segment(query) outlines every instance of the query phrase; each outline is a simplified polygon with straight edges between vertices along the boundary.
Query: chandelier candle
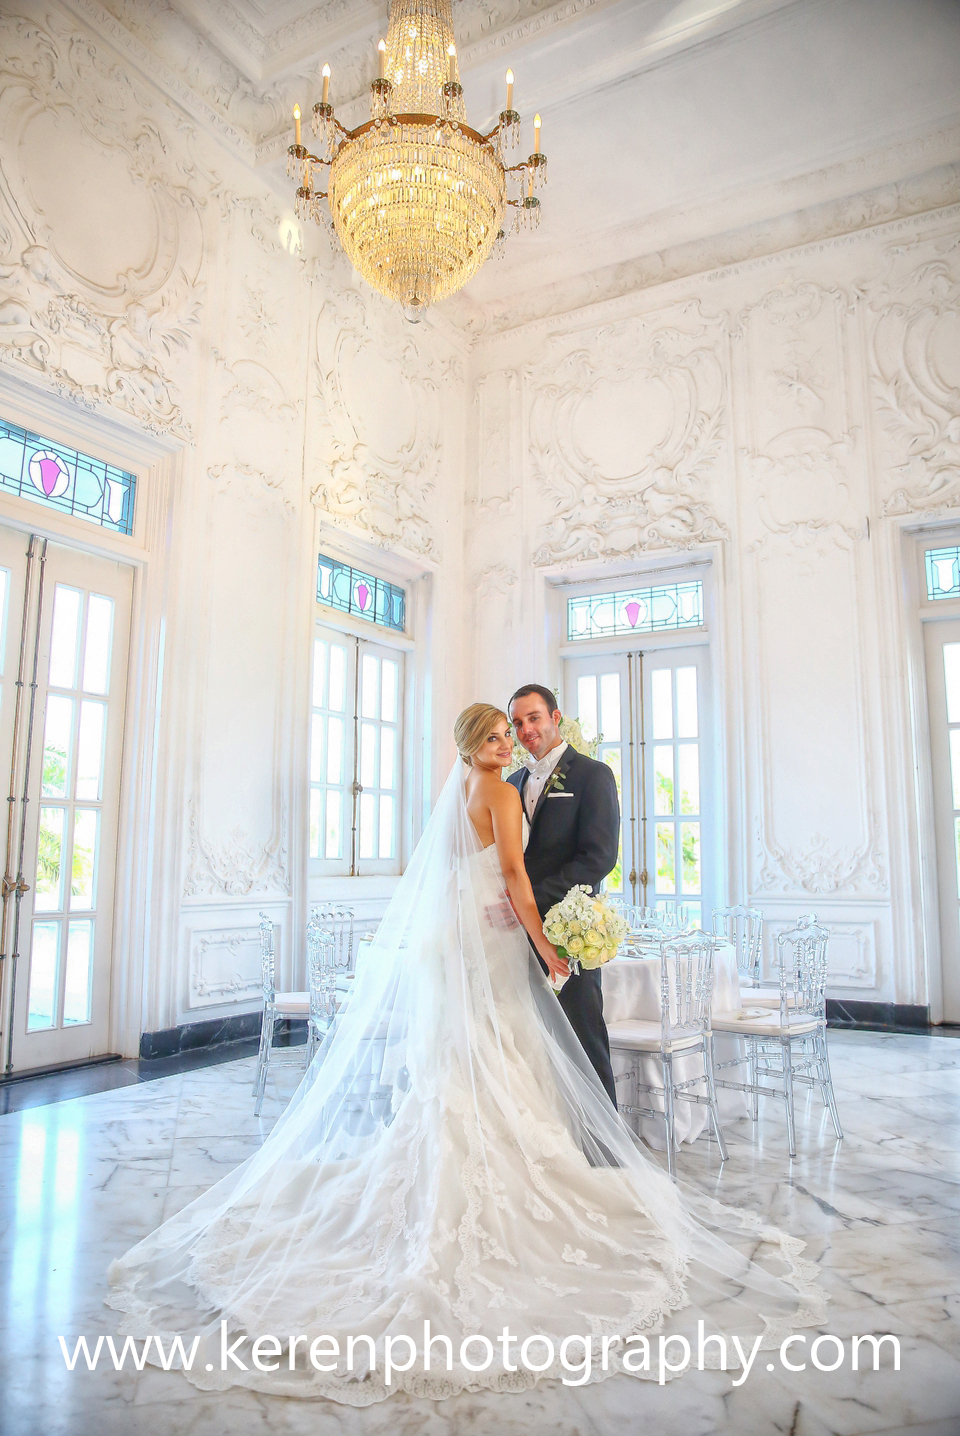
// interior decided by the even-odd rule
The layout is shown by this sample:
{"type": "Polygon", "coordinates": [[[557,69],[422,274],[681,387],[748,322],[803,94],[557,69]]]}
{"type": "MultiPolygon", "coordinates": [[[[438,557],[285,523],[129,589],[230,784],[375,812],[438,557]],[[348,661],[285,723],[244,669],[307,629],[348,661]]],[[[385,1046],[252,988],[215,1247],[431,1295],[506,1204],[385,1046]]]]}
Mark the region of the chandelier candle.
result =
{"type": "Polygon", "coordinates": [[[301,112],[299,104],[295,104],[293,112],[295,127],[295,144],[298,148],[301,147],[301,112]]]}
{"type": "Polygon", "coordinates": [[[325,72],[323,99],[313,106],[313,128],[321,153],[315,156],[302,149],[298,127],[296,144],[287,150],[290,177],[306,164],[330,168],[325,193],[303,183],[296,193],[297,216],[325,224],[327,205],[335,233],[354,267],[371,286],[415,313],[461,289],[483,265],[504,233],[508,208],[517,210],[517,225],[535,223],[540,201],[524,193],[524,176],[536,171],[537,186],[546,178],[538,141],[536,158],[507,167],[502,156],[517,139],[519,117],[513,110],[513,71],[507,74],[507,108],[493,129],[483,134],[469,127],[458,69],[451,0],[391,0],[388,36],[378,44],[378,78],[371,83],[371,119],[350,131],[333,114],[325,72]]]}
{"type": "Polygon", "coordinates": [[[324,64],[322,71],[323,86],[322,93],[322,103],[325,107],[329,101],[329,88],[331,69],[329,64],[324,64]]]}

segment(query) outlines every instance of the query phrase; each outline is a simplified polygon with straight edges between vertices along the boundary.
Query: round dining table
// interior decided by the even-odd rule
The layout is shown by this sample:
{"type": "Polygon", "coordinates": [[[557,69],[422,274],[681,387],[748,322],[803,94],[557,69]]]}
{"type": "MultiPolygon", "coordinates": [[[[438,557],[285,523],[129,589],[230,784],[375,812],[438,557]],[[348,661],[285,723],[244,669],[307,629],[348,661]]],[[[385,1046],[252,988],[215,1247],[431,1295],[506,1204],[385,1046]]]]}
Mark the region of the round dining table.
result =
{"type": "MultiPolygon", "coordinates": [[[[661,1021],[661,961],[654,942],[645,949],[642,945],[635,956],[619,956],[601,968],[604,1018],[607,1024],[630,1020],[661,1021]]],[[[735,947],[721,942],[714,951],[714,984],[711,1005],[712,1012],[736,1012],[742,1006],[735,947]]],[[[679,1099],[675,1104],[675,1131],[677,1142],[694,1142],[700,1135],[709,1121],[707,1106],[679,1099]]],[[[720,1087],[717,1094],[721,1125],[749,1115],[747,1093],[720,1087]]],[[[719,1032],[714,1035],[714,1063],[744,1059],[741,1041],[733,1035],[719,1032]]],[[[640,1133],[650,1145],[662,1151],[666,1147],[664,1122],[641,1117],[640,1133]]],[[[660,1060],[654,1055],[643,1055],[640,1060],[641,1080],[652,1087],[662,1087],[663,1075],[660,1060]]],[[[684,1081],[702,1072],[702,1057],[677,1057],[673,1061],[676,1082],[684,1081]]],[[[633,1054],[612,1048],[611,1057],[615,1079],[620,1077],[632,1066],[633,1054]]],[[[638,1104],[662,1111],[664,1101],[653,1093],[641,1092],[638,1104]]],[[[617,1086],[624,1105],[635,1100],[622,1079],[617,1086]]],[[[705,1084],[691,1090],[705,1096],[705,1084]]]]}

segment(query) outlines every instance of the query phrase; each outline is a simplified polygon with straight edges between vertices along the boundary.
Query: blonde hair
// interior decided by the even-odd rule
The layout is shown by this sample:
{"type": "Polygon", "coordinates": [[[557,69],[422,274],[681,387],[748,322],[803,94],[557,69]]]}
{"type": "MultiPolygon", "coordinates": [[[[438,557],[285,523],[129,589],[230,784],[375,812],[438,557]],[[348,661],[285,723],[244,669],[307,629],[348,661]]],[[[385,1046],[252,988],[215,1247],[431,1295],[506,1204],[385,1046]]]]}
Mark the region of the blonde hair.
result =
{"type": "Polygon", "coordinates": [[[473,757],[490,733],[492,725],[500,718],[509,723],[508,715],[492,704],[478,702],[470,705],[458,717],[454,726],[454,737],[461,758],[467,766],[472,766],[473,757]]]}

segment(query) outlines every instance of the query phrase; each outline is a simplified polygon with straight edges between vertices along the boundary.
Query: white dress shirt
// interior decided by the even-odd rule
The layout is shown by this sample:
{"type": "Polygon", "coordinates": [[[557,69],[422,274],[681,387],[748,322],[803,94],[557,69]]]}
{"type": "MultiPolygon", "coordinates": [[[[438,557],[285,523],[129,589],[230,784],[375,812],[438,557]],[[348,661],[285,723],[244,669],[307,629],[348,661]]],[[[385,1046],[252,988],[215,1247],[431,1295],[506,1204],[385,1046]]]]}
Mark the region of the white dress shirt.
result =
{"type": "Polygon", "coordinates": [[[568,746],[567,741],[562,741],[542,758],[537,760],[530,756],[525,760],[529,773],[524,789],[523,800],[528,819],[532,821],[534,810],[548,780],[568,746]]]}

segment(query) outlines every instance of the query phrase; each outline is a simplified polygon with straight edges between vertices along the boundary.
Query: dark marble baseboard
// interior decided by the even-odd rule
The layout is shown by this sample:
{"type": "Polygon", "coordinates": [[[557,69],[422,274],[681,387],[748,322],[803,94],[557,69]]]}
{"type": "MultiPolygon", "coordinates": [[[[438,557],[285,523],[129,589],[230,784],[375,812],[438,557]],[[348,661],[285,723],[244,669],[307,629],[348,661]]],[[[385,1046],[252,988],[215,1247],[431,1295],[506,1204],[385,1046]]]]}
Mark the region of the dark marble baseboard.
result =
{"type": "MultiPolygon", "coordinates": [[[[261,1013],[248,1013],[179,1025],[171,1029],[141,1034],[140,1060],[151,1060],[217,1048],[223,1045],[260,1038],[261,1013]]],[[[938,1032],[930,1027],[928,1006],[862,1001],[827,999],[827,1019],[830,1027],[887,1031],[938,1032]]],[[[279,1045],[299,1045],[306,1037],[306,1021],[294,1019],[277,1026],[276,1040],[279,1045]]]]}
{"type": "Polygon", "coordinates": [[[936,1032],[930,1025],[930,1011],[928,1006],[839,999],[828,999],[826,1004],[827,1018],[829,1027],[889,1031],[901,1031],[936,1032]]]}
{"type": "MultiPolygon", "coordinates": [[[[231,1043],[260,1038],[262,1013],[256,1012],[184,1024],[174,1028],[141,1034],[140,1059],[150,1060],[182,1054],[200,1049],[207,1050],[231,1043]]],[[[275,1045],[298,1045],[306,1040],[306,1019],[286,1019],[276,1025],[275,1045]]]]}

